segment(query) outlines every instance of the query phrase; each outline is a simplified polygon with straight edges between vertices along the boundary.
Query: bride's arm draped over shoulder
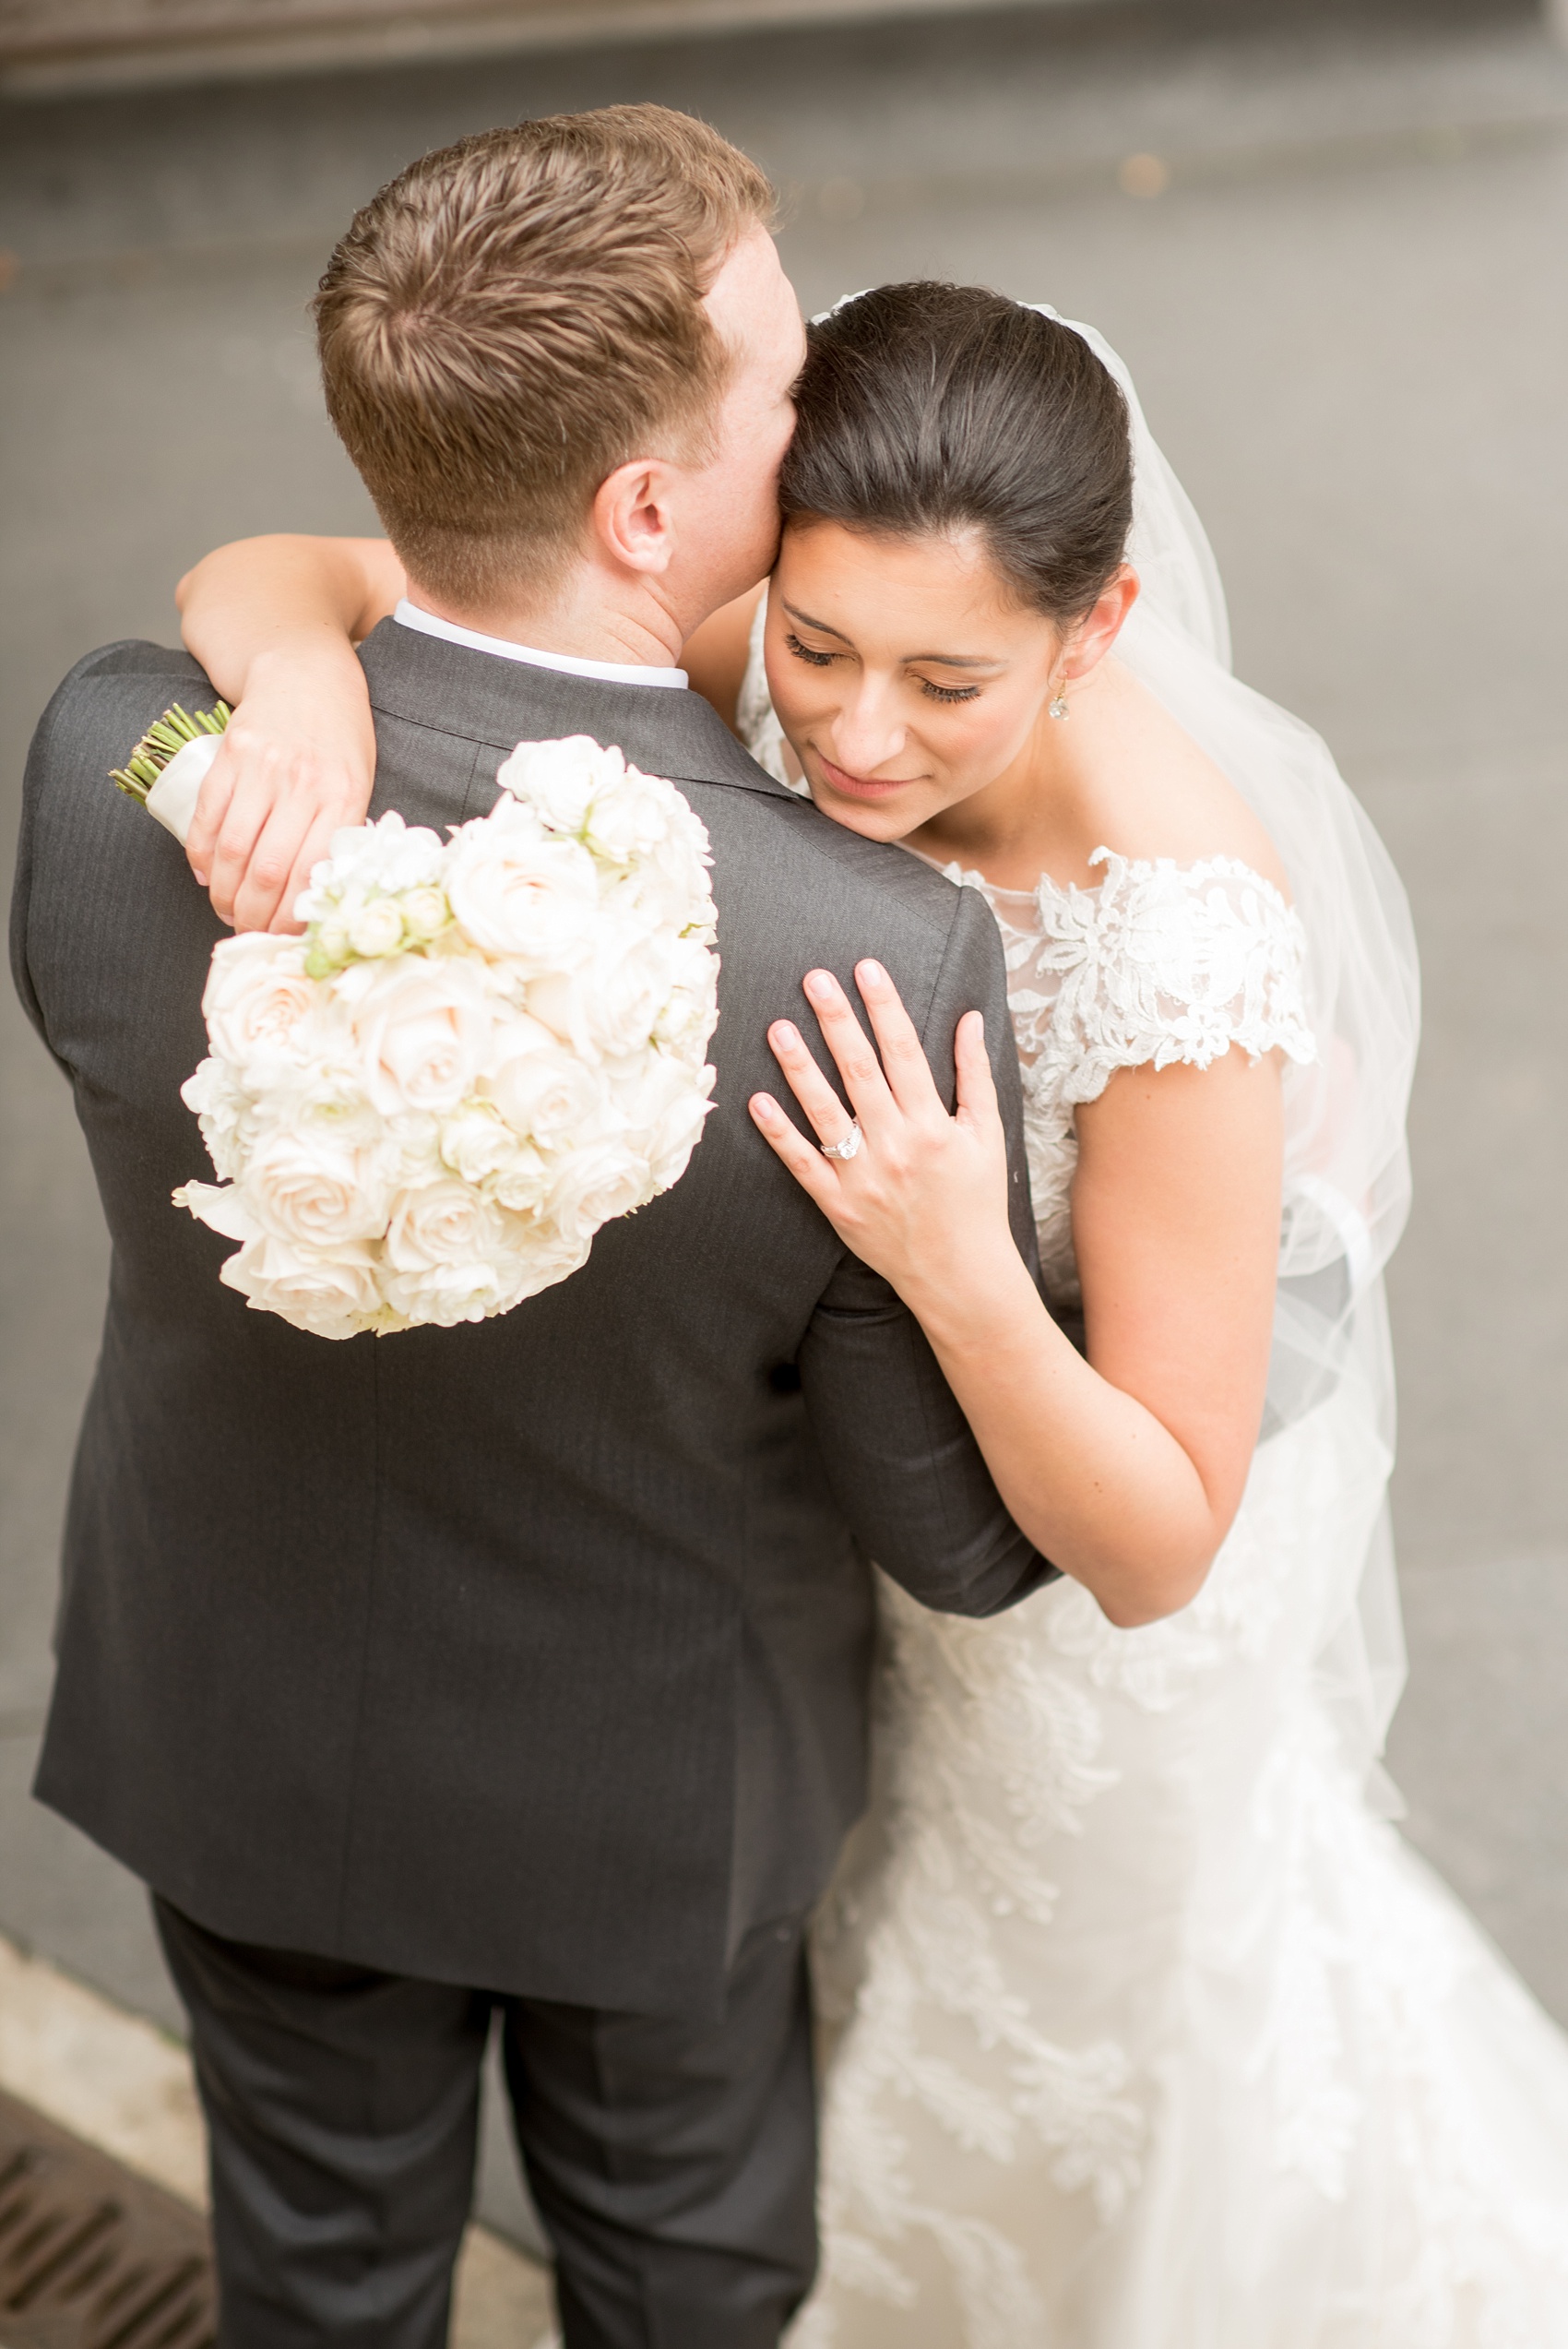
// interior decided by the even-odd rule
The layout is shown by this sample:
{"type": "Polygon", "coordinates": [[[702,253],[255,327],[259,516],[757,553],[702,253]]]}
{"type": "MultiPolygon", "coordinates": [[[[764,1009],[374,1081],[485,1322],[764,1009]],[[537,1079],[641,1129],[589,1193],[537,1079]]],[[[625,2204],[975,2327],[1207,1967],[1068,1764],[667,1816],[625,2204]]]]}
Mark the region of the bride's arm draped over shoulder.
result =
{"type": "Polygon", "coordinates": [[[205,557],[182,580],[177,590],[184,642],[235,712],[204,787],[185,849],[220,916],[241,929],[291,928],[291,904],[338,828],[363,820],[374,779],[374,739],[365,683],[353,649],[407,591],[402,566],[385,540],[277,535],[230,543],[205,557]]]}
{"type": "MultiPolygon", "coordinates": [[[[1128,1627],[1176,1611],[1195,1594],[1240,1504],[1261,1421],[1269,1357],[1280,1216],[1284,1118],[1277,1056],[1230,1049],[1208,1067],[1126,1067],[1077,1113],[1080,1153],[1073,1198],[1073,1230],[1087,1323],[1087,1361],[1051,1318],[1013,1242],[1007,1220],[1004,1148],[979,1014],[958,1027],[958,1115],[946,1116],[909,1020],[880,966],[865,962],[855,974],[873,1020],[881,1063],[833,977],[813,972],[805,985],[864,1134],[865,1146],[848,1163],[829,1162],[762,1095],[753,1104],[761,1129],[855,1253],[888,1279],[921,1321],[1016,1523],[1043,1556],[1087,1586],[1112,1622],[1128,1627]]],[[[846,1113],[792,1028],[781,1022],[771,1038],[791,1088],[822,1142],[842,1138],[846,1113]]]]}

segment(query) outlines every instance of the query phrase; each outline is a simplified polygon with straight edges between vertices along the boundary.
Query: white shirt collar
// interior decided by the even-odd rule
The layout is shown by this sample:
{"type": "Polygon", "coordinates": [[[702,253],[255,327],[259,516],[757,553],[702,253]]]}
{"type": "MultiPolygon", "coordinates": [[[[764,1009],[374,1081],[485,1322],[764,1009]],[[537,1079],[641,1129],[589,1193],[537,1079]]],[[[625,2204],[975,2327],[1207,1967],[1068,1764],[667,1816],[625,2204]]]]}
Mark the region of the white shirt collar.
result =
{"type": "Polygon", "coordinates": [[[577,676],[602,679],[620,684],[678,689],[688,688],[687,673],[679,668],[600,662],[538,650],[474,631],[421,609],[405,598],[398,603],[393,617],[401,626],[497,657],[577,676]]]}

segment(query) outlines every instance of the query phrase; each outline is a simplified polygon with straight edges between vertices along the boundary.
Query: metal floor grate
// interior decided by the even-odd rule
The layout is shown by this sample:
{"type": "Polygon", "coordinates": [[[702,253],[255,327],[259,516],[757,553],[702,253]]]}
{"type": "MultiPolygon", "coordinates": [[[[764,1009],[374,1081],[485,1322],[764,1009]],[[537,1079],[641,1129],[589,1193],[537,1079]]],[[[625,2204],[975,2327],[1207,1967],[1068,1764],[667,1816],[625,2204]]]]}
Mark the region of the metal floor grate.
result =
{"type": "Polygon", "coordinates": [[[0,2349],[216,2349],[216,2296],[207,2223],[196,2212],[64,2131],[24,2105],[0,2093],[0,2349]]]}

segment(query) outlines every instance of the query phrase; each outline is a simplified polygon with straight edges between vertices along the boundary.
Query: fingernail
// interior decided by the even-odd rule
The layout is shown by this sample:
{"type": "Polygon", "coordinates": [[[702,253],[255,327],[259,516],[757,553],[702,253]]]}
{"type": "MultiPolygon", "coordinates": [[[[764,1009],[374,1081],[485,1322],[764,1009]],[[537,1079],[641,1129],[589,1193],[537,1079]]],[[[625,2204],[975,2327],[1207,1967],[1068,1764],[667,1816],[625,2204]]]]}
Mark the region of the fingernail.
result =
{"type": "Polygon", "coordinates": [[[834,984],[831,974],[823,971],[814,971],[806,975],[803,983],[804,990],[813,1000],[826,1000],[831,996],[834,984]]]}
{"type": "Polygon", "coordinates": [[[751,1098],[750,1108],[755,1121],[763,1127],[770,1127],[778,1121],[778,1114],[772,1101],[766,1095],[757,1095],[751,1098]]]}
{"type": "Polygon", "coordinates": [[[769,1031],[769,1041],[779,1050],[791,1050],[800,1044],[800,1033],[791,1023],[782,1020],[774,1023],[769,1031]]]}
{"type": "Polygon", "coordinates": [[[884,988],[887,984],[886,973],[876,960],[868,959],[861,961],[857,967],[857,977],[863,989],[868,986],[873,990],[884,988]]]}

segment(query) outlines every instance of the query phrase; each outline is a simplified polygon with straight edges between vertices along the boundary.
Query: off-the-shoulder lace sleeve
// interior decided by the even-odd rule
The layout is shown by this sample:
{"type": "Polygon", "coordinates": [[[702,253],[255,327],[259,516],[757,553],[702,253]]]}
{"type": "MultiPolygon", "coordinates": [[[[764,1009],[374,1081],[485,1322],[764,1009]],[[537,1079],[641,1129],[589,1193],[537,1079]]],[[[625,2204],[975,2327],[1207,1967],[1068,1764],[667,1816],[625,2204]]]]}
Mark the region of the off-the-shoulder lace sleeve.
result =
{"type": "Polygon", "coordinates": [[[1205,1068],[1234,1044],[1255,1056],[1277,1048],[1300,1063],[1317,1056],[1305,998],[1306,938],[1299,917],[1274,886],[1239,860],[1220,856],[1181,867],[1170,860],[1132,860],[1101,849],[1091,861],[1105,867],[1105,881],[1092,891],[1045,884],[1039,894],[1039,926],[1032,935],[1015,927],[1000,904],[1013,974],[1010,996],[1022,1056],[1035,1066],[1037,1085],[1068,1105],[1094,1100],[1118,1068],[1185,1063],[1205,1068]]]}

